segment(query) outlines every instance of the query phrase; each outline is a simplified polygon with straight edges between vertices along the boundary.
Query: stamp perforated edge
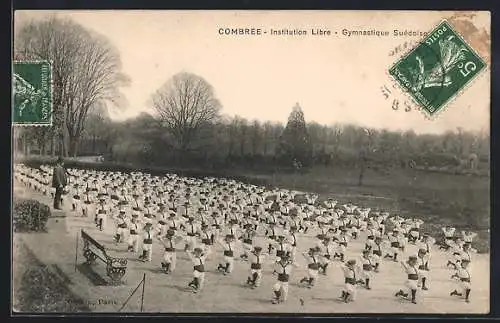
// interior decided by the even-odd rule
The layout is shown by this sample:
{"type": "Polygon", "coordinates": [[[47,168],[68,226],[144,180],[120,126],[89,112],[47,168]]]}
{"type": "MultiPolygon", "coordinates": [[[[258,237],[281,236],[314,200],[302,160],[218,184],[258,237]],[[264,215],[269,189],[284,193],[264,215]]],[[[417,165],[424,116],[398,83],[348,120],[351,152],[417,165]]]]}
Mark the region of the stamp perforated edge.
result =
{"type": "Polygon", "coordinates": [[[53,115],[54,111],[53,102],[54,89],[53,68],[53,60],[13,60],[11,66],[11,127],[49,127],[53,126],[53,115]],[[50,104],[49,102],[50,109],[51,107],[50,119],[48,122],[32,123],[19,123],[13,121],[14,102],[12,78],[14,69],[14,64],[39,64],[42,63],[47,63],[49,66],[50,82],[50,86],[51,94],[49,98],[50,104]]]}
{"type": "Polygon", "coordinates": [[[418,108],[417,109],[428,119],[432,121],[439,117],[444,112],[448,106],[460,96],[478,80],[482,78],[487,70],[489,70],[489,66],[486,60],[477,53],[476,51],[448,21],[448,19],[443,19],[438,23],[435,26],[427,36],[421,38],[417,46],[409,50],[405,54],[400,56],[390,68],[386,69],[386,73],[389,77],[393,84],[397,86],[405,96],[411,100],[418,108]],[[389,71],[400,63],[399,62],[407,57],[416,50],[416,49],[422,42],[425,39],[444,21],[462,41],[470,48],[473,55],[484,63],[483,68],[478,73],[462,86],[462,88],[458,91],[445,102],[440,109],[438,109],[435,113],[431,114],[425,109],[421,105],[406,89],[402,88],[401,84],[395,78],[389,71]]]}

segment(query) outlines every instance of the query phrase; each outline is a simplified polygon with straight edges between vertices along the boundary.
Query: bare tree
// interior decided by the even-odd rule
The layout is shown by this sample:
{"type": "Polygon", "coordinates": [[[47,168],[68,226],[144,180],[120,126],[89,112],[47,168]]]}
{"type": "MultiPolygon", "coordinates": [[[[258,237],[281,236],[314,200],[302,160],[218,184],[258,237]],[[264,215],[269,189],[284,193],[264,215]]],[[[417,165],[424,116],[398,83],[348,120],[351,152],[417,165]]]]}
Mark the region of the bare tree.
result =
{"type": "Polygon", "coordinates": [[[214,91],[211,85],[201,77],[190,73],[183,72],[175,75],[156,91],[152,96],[152,106],[157,113],[161,121],[165,123],[168,129],[177,142],[178,148],[183,153],[188,151],[193,141],[204,126],[215,121],[218,118],[221,107],[220,103],[215,97],[214,91]]]}
{"type": "Polygon", "coordinates": [[[59,150],[61,154],[76,156],[78,147],[78,143],[83,133],[86,119],[90,108],[95,105],[110,102],[115,104],[119,107],[123,107],[124,99],[119,91],[119,87],[129,84],[129,79],[121,73],[121,60],[118,52],[106,38],[88,30],[69,19],[51,17],[43,20],[33,20],[22,26],[15,38],[15,49],[16,55],[29,59],[48,60],[52,62],[53,82],[53,99],[54,109],[53,120],[55,135],[59,142],[59,150]],[[65,146],[65,135],[68,135],[68,150],[65,146]]]}
{"type": "Polygon", "coordinates": [[[86,119],[85,124],[85,129],[84,133],[82,137],[90,141],[91,145],[91,150],[92,154],[96,153],[96,147],[98,142],[103,142],[105,143],[109,141],[108,138],[110,134],[112,129],[111,124],[111,120],[108,112],[105,106],[101,105],[94,105],[90,110],[86,119]]]}
{"type": "Polygon", "coordinates": [[[250,131],[251,135],[250,139],[251,145],[251,151],[253,156],[259,155],[259,154],[261,150],[260,148],[262,144],[263,138],[262,130],[261,125],[258,120],[253,120],[250,126],[250,131]]]}
{"type": "Polygon", "coordinates": [[[364,178],[366,168],[370,167],[369,166],[369,159],[368,161],[369,156],[373,151],[374,141],[376,133],[373,129],[363,128],[362,127],[362,131],[360,128],[360,134],[359,138],[360,142],[359,147],[360,147],[359,154],[360,172],[358,178],[358,186],[362,186],[364,178]]]}

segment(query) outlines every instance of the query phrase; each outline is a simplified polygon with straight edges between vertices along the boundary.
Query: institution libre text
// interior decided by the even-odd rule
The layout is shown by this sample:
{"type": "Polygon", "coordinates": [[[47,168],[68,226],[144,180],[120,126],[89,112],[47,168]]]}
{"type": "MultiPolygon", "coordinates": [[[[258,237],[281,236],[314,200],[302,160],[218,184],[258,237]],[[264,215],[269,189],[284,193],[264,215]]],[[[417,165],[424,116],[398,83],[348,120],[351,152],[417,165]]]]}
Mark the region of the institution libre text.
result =
{"type": "Polygon", "coordinates": [[[263,36],[279,36],[302,37],[306,36],[325,37],[361,37],[365,36],[386,37],[408,37],[414,36],[423,37],[427,36],[428,32],[419,30],[399,29],[395,28],[390,30],[377,29],[371,28],[345,28],[333,29],[321,27],[303,28],[282,28],[240,27],[228,27],[224,26],[217,28],[217,33],[221,36],[263,36]]]}

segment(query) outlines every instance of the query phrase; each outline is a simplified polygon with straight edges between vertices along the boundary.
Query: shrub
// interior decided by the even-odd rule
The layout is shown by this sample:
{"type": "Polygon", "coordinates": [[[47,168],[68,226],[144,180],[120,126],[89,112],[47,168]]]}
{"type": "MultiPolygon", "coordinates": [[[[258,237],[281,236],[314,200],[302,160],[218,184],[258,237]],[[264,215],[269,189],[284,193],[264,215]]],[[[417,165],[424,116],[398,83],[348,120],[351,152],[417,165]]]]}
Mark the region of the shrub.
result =
{"type": "Polygon", "coordinates": [[[46,225],[48,218],[51,214],[49,206],[43,204],[38,201],[30,199],[19,199],[14,202],[13,213],[13,226],[14,232],[35,232],[46,231],[46,225]]]}

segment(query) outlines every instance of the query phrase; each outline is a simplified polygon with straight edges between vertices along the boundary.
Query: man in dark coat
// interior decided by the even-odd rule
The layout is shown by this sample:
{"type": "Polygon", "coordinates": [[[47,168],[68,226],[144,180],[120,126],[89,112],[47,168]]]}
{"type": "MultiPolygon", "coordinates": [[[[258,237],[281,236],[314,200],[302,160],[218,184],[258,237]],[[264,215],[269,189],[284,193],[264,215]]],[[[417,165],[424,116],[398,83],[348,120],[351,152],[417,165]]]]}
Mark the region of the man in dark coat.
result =
{"type": "Polygon", "coordinates": [[[60,205],[62,201],[62,196],[64,188],[67,184],[67,176],[63,160],[60,156],[53,171],[52,185],[56,190],[53,205],[55,209],[61,210],[60,205]]]}

